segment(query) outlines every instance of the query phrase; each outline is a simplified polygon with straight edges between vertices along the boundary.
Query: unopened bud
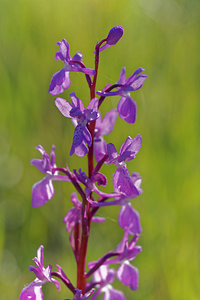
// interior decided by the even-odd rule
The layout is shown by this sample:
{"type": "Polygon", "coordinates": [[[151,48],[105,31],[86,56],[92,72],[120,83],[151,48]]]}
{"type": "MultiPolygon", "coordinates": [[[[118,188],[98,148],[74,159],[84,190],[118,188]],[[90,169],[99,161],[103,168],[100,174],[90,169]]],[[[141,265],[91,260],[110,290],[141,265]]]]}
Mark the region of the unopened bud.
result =
{"type": "Polygon", "coordinates": [[[121,26],[116,26],[112,28],[109,33],[107,37],[107,43],[110,45],[114,45],[119,41],[123,34],[124,30],[125,29],[121,26]]]}

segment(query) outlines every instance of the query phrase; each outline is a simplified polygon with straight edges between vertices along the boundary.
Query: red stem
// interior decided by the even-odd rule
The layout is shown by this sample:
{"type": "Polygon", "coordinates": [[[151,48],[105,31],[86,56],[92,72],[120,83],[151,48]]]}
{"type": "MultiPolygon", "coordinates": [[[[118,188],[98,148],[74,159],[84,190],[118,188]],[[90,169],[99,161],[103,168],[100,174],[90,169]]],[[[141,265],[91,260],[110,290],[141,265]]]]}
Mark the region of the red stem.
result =
{"type": "MultiPolygon", "coordinates": [[[[84,294],[85,290],[86,280],[85,268],[86,260],[87,248],[89,236],[90,226],[91,220],[90,205],[86,198],[86,197],[83,198],[82,209],[82,234],[80,250],[78,257],[77,268],[77,288],[81,289],[83,294],[84,294]]],[[[91,178],[94,168],[94,150],[93,152],[94,141],[95,121],[94,121],[90,123],[89,128],[92,139],[92,142],[88,152],[88,177],[91,178]]],[[[95,96],[96,83],[97,79],[99,62],[99,47],[107,40],[105,39],[98,43],[97,44],[95,50],[95,74],[92,82],[90,86],[90,94],[91,100],[96,97],[95,96]]],[[[92,193],[90,196],[91,196],[92,199],[92,193]]]]}
{"type": "MultiPolygon", "coordinates": [[[[82,234],[81,243],[78,262],[77,263],[77,288],[81,289],[84,295],[86,282],[85,269],[86,259],[87,249],[89,234],[91,218],[90,213],[90,206],[89,202],[85,201],[83,201],[82,206],[82,234]]],[[[94,135],[95,125],[95,121],[94,121],[90,123],[89,128],[91,134],[92,140],[91,146],[89,147],[88,156],[88,177],[91,178],[93,172],[94,166],[94,158],[93,145],[94,135]]],[[[94,76],[93,81],[90,87],[90,93],[91,99],[95,98],[95,92],[97,76],[98,72],[99,58],[99,47],[102,42],[102,40],[100,43],[96,45],[95,54],[95,72],[96,72],[94,76]]]]}
{"type": "Polygon", "coordinates": [[[78,224],[75,224],[74,230],[74,234],[75,248],[74,254],[76,259],[76,263],[77,262],[79,258],[80,246],[80,223],[76,223],[78,224]]]}

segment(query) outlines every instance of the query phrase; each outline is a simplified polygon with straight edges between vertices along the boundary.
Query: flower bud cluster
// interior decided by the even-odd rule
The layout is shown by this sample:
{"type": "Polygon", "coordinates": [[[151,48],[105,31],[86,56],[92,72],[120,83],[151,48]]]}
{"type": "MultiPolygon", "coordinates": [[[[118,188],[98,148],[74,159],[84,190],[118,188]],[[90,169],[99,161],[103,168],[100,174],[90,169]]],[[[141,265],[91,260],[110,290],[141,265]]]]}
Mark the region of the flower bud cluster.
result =
{"type": "Polygon", "coordinates": [[[106,38],[97,43],[95,49],[95,64],[94,69],[88,68],[84,65],[81,52],[77,52],[71,59],[69,52],[70,48],[69,43],[64,39],[56,44],[61,48],[55,55],[55,60],[61,60],[64,64],[63,68],[54,74],[51,80],[49,91],[52,95],[59,95],[70,87],[70,72],[80,72],[85,74],[90,93],[90,99],[86,105],[73,93],[69,94],[71,99],[66,100],[58,96],[55,100],[55,105],[63,116],[71,119],[75,129],[71,147],[70,155],[74,154],[80,157],[87,157],[88,165],[87,173],[81,169],[70,171],[68,166],[59,168],[56,164],[55,147],[53,145],[49,156],[41,145],[36,147],[43,158],[30,161],[45,177],[33,185],[32,192],[32,208],[40,207],[53,198],[54,194],[53,180],[71,183],[75,190],[71,195],[72,206],[63,219],[69,234],[69,242],[73,251],[77,267],[77,281],[74,285],[58,264],[56,271],[52,271],[52,266],[48,265],[45,269],[43,263],[43,246],[38,247],[37,257],[33,259],[36,266],[29,267],[36,277],[30,284],[24,287],[20,295],[20,300],[43,300],[42,286],[48,282],[53,283],[59,291],[60,287],[59,279],[72,293],[73,300],[97,299],[100,294],[104,294],[104,299],[110,300],[114,299],[119,300],[125,300],[124,292],[114,289],[113,284],[115,279],[119,280],[123,285],[128,286],[133,290],[138,289],[138,269],[130,263],[141,251],[141,247],[137,243],[141,232],[140,215],[132,206],[132,199],[142,194],[141,183],[143,178],[136,172],[129,172],[127,162],[136,158],[142,144],[142,136],[139,134],[132,138],[128,136],[118,152],[113,143],[107,143],[104,138],[113,131],[118,116],[126,122],[132,124],[136,121],[137,109],[136,103],[129,94],[141,88],[147,76],[141,72],[145,70],[140,67],[130,76],[126,79],[125,68],[122,68],[119,79],[114,85],[108,84],[100,91],[96,91],[96,82],[98,73],[99,59],[100,52],[116,44],[121,38],[124,32],[123,26],[116,26],[110,30],[106,38]],[[105,222],[106,218],[95,215],[103,206],[119,205],[118,223],[123,230],[122,239],[116,247],[91,263],[86,261],[87,249],[92,222],[105,222]],[[107,112],[103,118],[101,115],[100,108],[104,101],[109,100],[109,96],[120,97],[115,108],[107,112]],[[115,165],[115,171],[111,179],[106,177],[100,170],[105,163],[108,168],[110,164],[115,165]],[[113,190],[109,192],[103,192],[102,187],[106,186],[108,181],[112,180],[113,190]]]}

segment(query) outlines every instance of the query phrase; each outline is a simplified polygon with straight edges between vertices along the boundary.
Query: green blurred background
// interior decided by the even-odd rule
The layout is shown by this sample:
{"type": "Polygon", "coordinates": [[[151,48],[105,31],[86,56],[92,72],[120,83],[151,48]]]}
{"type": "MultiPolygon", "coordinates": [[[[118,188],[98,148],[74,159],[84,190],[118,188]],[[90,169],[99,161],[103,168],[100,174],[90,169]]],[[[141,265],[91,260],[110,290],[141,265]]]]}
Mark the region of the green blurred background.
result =
{"type": "MultiPolygon", "coordinates": [[[[59,182],[55,184],[56,192],[52,201],[37,209],[31,209],[31,188],[33,183],[41,179],[42,175],[30,163],[31,158],[40,157],[34,147],[41,143],[49,153],[52,144],[56,144],[57,165],[64,166],[66,161],[71,168],[86,167],[86,160],[68,156],[73,134],[73,125],[59,113],[54,104],[54,98],[47,91],[52,74],[61,68],[62,63],[54,61],[54,55],[57,50],[56,42],[64,38],[71,44],[70,54],[74,55],[76,51],[83,51],[85,65],[93,68],[93,52],[96,40],[104,39],[112,26],[121,25],[126,29],[123,38],[117,45],[103,52],[100,59],[100,71],[97,86],[99,90],[107,83],[115,83],[118,79],[121,68],[125,65],[128,76],[139,66],[143,66],[148,77],[142,89],[132,94],[138,105],[138,119],[134,125],[126,124],[122,120],[118,120],[113,133],[107,138],[108,142],[112,141],[118,149],[128,135],[133,136],[141,132],[143,139],[143,146],[136,159],[128,164],[130,172],[139,171],[143,178],[143,195],[133,201],[134,207],[140,212],[143,231],[140,240],[143,250],[133,263],[140,270],[140,287],[135,293],[115,282],[114,286],[124,291],[127,299],[148,300],[200,300],[199,283],[199,241],[200,157],[199,153],[200,113],[199,95],[200,45],[199,35],[200,23],[200,0],[127,0],[123,1],[105,0],[82,1],[62,0],[0,0],[0,72],[1,76],[0,127],[0,281],[1,299],[18,299],[22,287],[34,279],[34,275],[28,269],[39,245],[45,245],[45,264],[60,264],[71,279],[75,281],[75,266],[63,220],[66,212],[71,207],[69,195],[73,190],[70,185],[59,182]]],[[[93,224],[89,247],[88,260],[95,260],[107,250],[113,249],[122,237],[122,230],[118,228],[117,219],[119,207],[102,209],[99,215],[108,217],[106,224],[93,224]]],[[[75,91],[78,97],[87,103],[89,98],[89,94],[84,76],[80,74],[71,74],[72,85],[63,95],[67,100],[70,92],[75,91]]],[[[47,284],[44,288],[44,299],[53,300],[71,297],[63,285],[59,295],[54,286],[47,284]]],[[[105,102],[102,108],[103,114],[117,104],[114,100],[105,102]]],[[[104,168],[110,183],[114,167],[104,168]]]]}

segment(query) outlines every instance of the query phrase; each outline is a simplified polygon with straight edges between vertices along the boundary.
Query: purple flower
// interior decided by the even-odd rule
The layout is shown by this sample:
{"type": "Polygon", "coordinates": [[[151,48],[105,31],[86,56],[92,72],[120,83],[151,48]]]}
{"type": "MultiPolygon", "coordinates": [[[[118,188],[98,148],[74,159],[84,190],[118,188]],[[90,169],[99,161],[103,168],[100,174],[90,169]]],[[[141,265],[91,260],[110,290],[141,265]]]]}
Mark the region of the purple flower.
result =
{"type": "Polygon", "coordinates": [[[123,238],[120,244],[116,247],[115,251],[120,253],[119,254],[116,258],[107,260],[104,264],[110,264],[117,263],[121,266],[117,269],[116,273],[117,277],[124,285],[129,286],[132,290],[136,290],[138,287],[138,277],[139,273],[137,268],[136,268],[130,264],[130,261],[134,260],[135,258],[142,250],[141,246],[137,246],[136,244],[139,237],[139,235],[135,235],[130,242],[128,241],[129,233],[125,230],[123,238]]]}
{"type": "Polygon", "coordinates": [[[106,142],[104,141],[103,136],[107,135],[112,132],[113,129],[118,115],[118,113],[116,109],[111,109],[113,110],[108,111],[102,120],[101,115],[96,121],[95,128],[94,147],[95,156],[97,161],[100,161],[107,152],[106,146],[106,142]]]}
{"type": "Polygon", "coordinates": [[[135,234],[133,238],[129,241],[129,232],[125,230],[124,233],[124,235],[121,242],[119,243],[115,249],[116,250],[114,251],[119,253],[117,257],[112,259],[108,259],[110,260],[106,261],[106,264],[121,263],[126,260],[131,261],[135,259],[135,258],[142,250],[141,246],[136,245],[139,238],[139,234],[135,234]]]}
{"type": "MultiPolygon", "coordinates": [[[[82,207],[82,203],[79,200],[76,193],[75,192],[71,194],[71,200],[74,206],[69,210],[64,219],[64,223],[66,224],[66,228],[69,233],[71,230],[76,224],[81,222],[82,207]]],[[[101,217],[92,217],[92,221],[100,223],[105,221],[105,218],[101,217]]]]}
{"type": "Polygon", "coordinates": [[[31,266],[28,268],[35,273],[36,277],[36,279],[27,286],[23,288],[22,292],[21,292],[19,300],[33,300],[31,299],[38,300],[43,300],[42,285],[48,282],[54,283],[59,292],[60,288],[60,283],[56,280],[52,278],[51,277],[51,272],[52,266],[48,264],[47,268],[44,268],[43,263],[43,246],[40,246],[37,251],[37,255],[38,256],[33,259],[37,267],[31,266]]]}
{"type": "Polygon", "coordinates": [[[137,290],[138,288],[138,281],[139,273],[138,269],[131,265],[129,261],[127,260],[120,265],[120,266],[117,271],[117,276],[119,280],[120,281],[125,285],[130,287],[133,290],[137,290]]]}
{"type": "Polygon", "coordinates": [[[117,269],[116,273],[117,277],[124,285],[128,286],[133,290],[137,290],[138,286],[138,278],[139,274],[138,269],[131,265],[130,261],[134,260],[135,258],[142,250],[141,246],[137,246],[136,244],[139,237],[139,235],[135,235],[129,243],[128,240],[129,233],[125,230],[124,235],[124,236],[121,243],[117,246],[116,250],[120,251],[121,253],[117,258],[110,261],[110,262],[115,263],[120,263],[120,267],[117,269]]]}
{"type": "Polygon", "coordinates": [[[116,121],[117,117],[118,114],[116,109],[111,109],[113,110],[108,111],[102,120],[101,116],[96,120],[95,129],[95,139],[98,139],[99,137],[107,135],[112,132],[113,129],[116,121]]]}
{"type": "Polygon", "coordinates": [[[115,146],[111,143],[110,142],[107,146],[107,151],[109,158],[109,163],[113,163],[117,165],[121,165],[124,164],[125,166],[126,161],[129,161],[135,158],[136,155],[139,151],[141,147],[142,143],[142,136],[138,134],[136,137],[132,138],[129,135],[126,140],[123,144],[120,149],[120,154],[117,153],[115,146]]]}
{"type": "Polygon", "coordinates": [[[119,80],[117,84],[117,91],[109,91],[111,86],[107,86],[102,92],[97,90],[97,94],[104,97],[113,96],[121,96],[121,98],[118,104],[117,108],[120,118],[124,119],[127,122],[132,124],[135,122],[136,118],[136,113],[137,109],[136,102],[130,97],[130,93],[131,91],[135,91],[141,88],[147,76],[146,74],[140,74],[144,69],[140,67],[128,78],[126,80],[125,72],[125,68],[126,67],[122,68],[119,80]]]}
{"type": "Polygon", "coordinates": [[[129,199],[134,198],[138,196],[142,193],[142,189],[140,187],[142,180],[138,173],[133,173],[130,175],[127,168],[124,166],[119,166],[113,176],[113,181],[114,189],[116,193],[121,193],[121,198],[125,198],[129,199]]]}
{"type": "Polygon", "coordinates": [[[108,269],[110,268],[106,265],[102,265],[93,275],[93,277],[92,282],[97,284],[97,289],[96,293],[92,296],[91,300],[95,300],[99,294],[104,293],[104,295],[103,299],[110,300],[114,300],[112,299],[119,300],[125,300],[124,294],[120,291],[113,288],[111,284],[112,284],[115,278],[115,270],[113,269],[108,269]]]}
{"type": "Polygon", "coordinates": [[[117,165],[117,169],[113,176],[113,180],[114,190],[117,193],[121,193],[121,199],[126,198],[134,198],[140,195],[142,191],[140,187],[141,183],[141,178],[136,172],[131,175],[126,167],[126,161],[129,161],[135,158],[136,155],[139,151],[142,144],[142,135],[138,135],[132,139],[129,135],[126,140],[123,144],[120,149],[120,153],[117,152],[115,147],[111,142],[107,146],[108,159],[107,162],[112,163],[117,165]]]}
{"type": "Polygon", "coordinates": [[[49,91],[52,95],[57,95],[63,92],[64,90],[69,88],[70,84],[70,79],[69,72],[81,72],[85,74],[91,75],[95,75],[95,71],[91,69],[86,68],[82,62],[82,53],[78,52],[71,58],[69,53],[69,49],[70,47],[68,42],[64,39],[63,38],[62,42],[57,42],[57,44],[60,48],[60,51],[56,52],[55,59],[56,60],[60,60],[64,62],[64,67],[59,71],[54,74],[51,80],[49,91]]]}
{"type": "Polygon", "coordinates": [[[120,227],[121,227],[130,234],[132,235],[141,233],[142,231],[142,229],[140,223],[140,217],[139,213],[135,210],[132,207],[130,202],[126,202],[126,203],[122,205],[119,215],[118,220],[120,227]]]}
{"type": "Polygon", "coordinates": [[[102,51],[116,44],[121,38],[124,32],[124,28],[121,26],[116,26],[112,28],[109,32],[107,38],[103,41],[106,41],[106,43],[98,49],[100,50],[98,51],[102,51]]]}
{"type": "Polygon", "coordinates": [[[70,154],[71,155],[74,153],[79,156],[83,156],[88,153],[88,148],[86,144],[90,147],[92,143],[92,140],[90,132],[87,127],[88,123],[95,120],[99,117],[98,106],[98,99],[96,98],[92,99],[86,110],[83,103],[80,99],[76,97],[75,93],[71,93],[70,96],[72,100],[72,105],[64,99],[60,98],[56,98],[55,103],[60,112],[66,117],[71,118],[75,126],[75,130],[71,149],[70,154]]]}
{"type": "Polygon", "coordinates": [[[42,180],[34,184],[32,188],[32,207],[39,207],[43,205],[49,200],[51,200],[54,194],[54,189],[52,181],[54,180],[63,181],[70,181],[68,177],[67,176],[57,175],[59,174],[53,172],[53,168],[57,167],[56,166],[55,161],[55,147],[53,144],[51,151],[50,158],[49,156],[41,145],[39,145],[35,148],[42,154],[42,159],[33,159],[31,160],[31,164],[37,167],[42,173],[46,175],[42,180]]]}
{"type": "Polygon", "coordinates": [[[135,267],[130,264],[130,261],[134,260],[136,256],[140,253],[142,249],[141,246],[137,246],[136,244],[139,238],[139,234],[135,234],[133,238],[129,241],[129,232],[125,230],[124,235],[121,242],[117,245],[116,249],[111,251],[106,254],[102,258],[95,262],[89,262],[88,267],[92,270],[98,270],[94,272],[92,284],[93,282],[99,285],[99,289],[94,296],[96,296],[102,291],[102,287],[107,283],[111,284],[114,280],[115,273],[118,279],[118,280],[122,282],[124,285],[129,286],[132,290],[136,290],[138,287],[138,271],[135,267]],[[112,264],[120,264],[119,268],[108,276],[110,272],[108,266],[112,264]],[[113,259],[112,256],[117,256],[113,259]]]}

